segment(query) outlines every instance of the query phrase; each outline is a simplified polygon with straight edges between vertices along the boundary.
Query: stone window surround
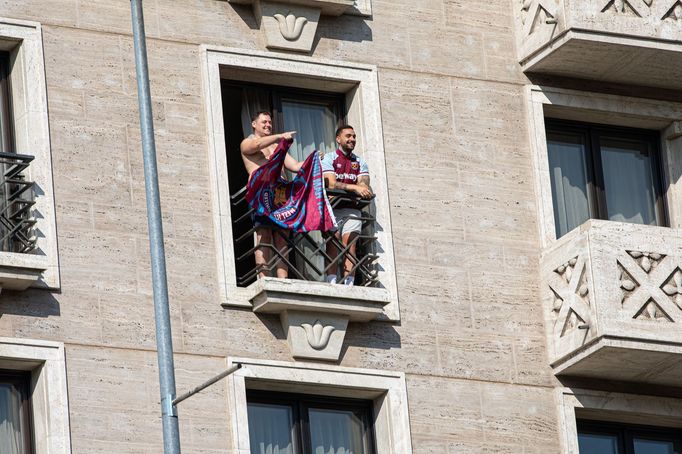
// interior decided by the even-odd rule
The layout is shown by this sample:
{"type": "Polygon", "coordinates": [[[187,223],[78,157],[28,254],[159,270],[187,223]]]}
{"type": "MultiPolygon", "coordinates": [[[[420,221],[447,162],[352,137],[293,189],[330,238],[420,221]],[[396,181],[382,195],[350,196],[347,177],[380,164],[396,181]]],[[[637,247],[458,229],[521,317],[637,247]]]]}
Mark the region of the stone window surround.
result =
{"type": "Polygon", "coordinates": [[[232,433],[235,452],[250,452],[246,389],[254,389],[339,397],[350,397],[370,400],[374,401],[374,430],[377,452],[397,454],[412,454],[406,383],[403,372],[395,372],[322,365],[238,358],[228,358],[228,365],[241,364],[242,368],[227,378],[230,417],[232,421],[232,433]]]}
{"type": "Polygon", "coordinates": [[[60,285],[53,187],[50,138],[49,131],[47,97],[41,27],[40,23],[4,18],[0,18],[0,50],[10,52],[10,80],[15,142],[17,153],[36,156],[27,171],[27,178],[35,183],[36,203],[33,208],[34,216],[37,221],[35,228],[37,240],[37,248],[33,253],[27,254],[0,252],[0,271],[2,275],[2,286],[9,288],[26,288],[17,279],[25,281],[28,276],[33,286],[57,289],[60,285]],[[10,271],[4,272],[6,266],[10,271]]]}
{"type": "Polygon", "coordinates": [[[31,385],[32,393],[30,397],[31,403],[35,445],[35,454],[70,454],[71,450],[65,357],[64,344],[57,342],[53,342],[22,339],[0,338],[0,369],[31,371],[31,385]]]}
{"type": "Polygon", "coordinates": [[[680,399],[590,390],[575,388],[558,388],[557,393],[559,408],[560,444],[562,454],[575,454],[579,453],[576,418],[589,419],[607,422],[616,422],[630,424],[682,428],[682,407],[680,399]]]}
{"type": "MultiPolygon", "coordinates": [[[[216,236],[218,273],[221,301],[224,306],[252,307],[253,291],[236,285],[227,167],[220,81],[220,77],[326,91],[345,93],[348,122],[353,125],[358,133],[358,150],[368,163],[373,187],[376,193],[376,219],[380,228],[376,232],[381,255],[378,261],[380,267],[379,280],[383,288],[353,288],[347,289],[359,300],[388,300],[379,319],[394,321],[400,320],[393,247],[381,117],[377,71],[375,66],[294,55],[222,47],[202,46],[203,62],[202,66],[208,123],[209,153],[209,166],[211,178],[214,228],[216,236]]],[[[302,294],[318,294],[321,283],[287,280],[302,294]]]]}
{"type": "Polygon", "coordinates": [[[526,92],[526,100],[528,108],[529,139],[532,152],[533,170],[535,177],[535,188],[538,206],[540,238],[544,250],[556,241],[553,207],[545,129],[545,117],[644,129],[658,130],[661,134],[661,155],[663,186],[663,196],[670,226],[676,228],[682,227],[682,212],[680,208],[682,201],[682,185],[675,184],[680,173],[682,163],[678,157],[682,151],[682,103],[671,102],[540,86],[528,86],[526,92]]]}

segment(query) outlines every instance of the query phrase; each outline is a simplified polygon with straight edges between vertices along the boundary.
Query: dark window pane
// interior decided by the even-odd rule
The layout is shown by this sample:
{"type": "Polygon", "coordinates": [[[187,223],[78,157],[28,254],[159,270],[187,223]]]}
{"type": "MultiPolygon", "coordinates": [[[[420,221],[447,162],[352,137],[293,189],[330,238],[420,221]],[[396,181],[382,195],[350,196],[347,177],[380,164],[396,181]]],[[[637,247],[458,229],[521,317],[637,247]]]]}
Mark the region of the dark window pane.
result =
{"type": "Polygon", "coordinates": [[[634,444],[634,454],[681,454],[675,450],[674,442],[670,441],[636,438],[633,440],[634,444]]]}
{"type": "Polygon", "coordinates": [[[248,403],[248,418],[250,438],[251,454],[294,454],[294,450],[292,438],[293,420],[292,410],[290,406],[253,403],[248,403]]]}
{"type": "Polygon", "coordinates": [[[354,412],[323,409],[309,409],[310,430],[312,450],[314,454],[361,454],[365,453],[363,442],[363,420],[354,412]]]}
{"type": "Polygon", "coordinates": [[[562,236],[571,230],[588,220],[590,216],[587,182],[588,178],[586,159],[586,146],[583,134],[566,132],[548,132],[547,136],[548,144],[548,153],[556,232],[557,238],[562,236]]]}
{"type": "Polygon", "coordinates": [[[652,225],[660,224],[656,211],[656,194],[651,155],[648,143],[641,140],[634,140],[612,137],[602,137],[600,140],[605,194],[609,220],[652,225]]]}
{"type": "Polygon", "coordinates": [[[618,439],[617,435],[608,434],[578,433],[579,449],[579,454],[621,454],[618,445],[618,439]]]}
{"type": "Polygon", "coordinates": [[[27,454],[29,448],[26,443],[27,436],[26,432],[30,428],[24,427],[27,416],[24,414],[25,410],[23,403],[23,397],[21,391],[15,384],[9,383],[0,383],[0,452],[3,454],[27,454]]]}

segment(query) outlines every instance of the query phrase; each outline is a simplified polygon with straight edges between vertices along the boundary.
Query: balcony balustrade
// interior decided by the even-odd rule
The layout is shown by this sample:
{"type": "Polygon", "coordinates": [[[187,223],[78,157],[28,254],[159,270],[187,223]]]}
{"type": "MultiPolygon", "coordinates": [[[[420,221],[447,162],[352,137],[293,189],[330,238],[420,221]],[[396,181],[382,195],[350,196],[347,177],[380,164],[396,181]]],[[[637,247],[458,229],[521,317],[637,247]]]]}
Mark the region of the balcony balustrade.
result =
{"type": "Polygon", "coordinates": [[[682,367],[682,235],[677,229],[595,220],[591,220],[560,239],[541,259],[543,301],[551,363],[556,374],[664,385],[679,384],[682,367]]]}
{"type": "Polygon", "coordinates": [[[682,62],[678,56],[682,48],[682,0],[522,0],[517,3],[516,18],[519,58],[524,71],[636,85],[670,88],[677,88],[682,77],[682,62]]]}

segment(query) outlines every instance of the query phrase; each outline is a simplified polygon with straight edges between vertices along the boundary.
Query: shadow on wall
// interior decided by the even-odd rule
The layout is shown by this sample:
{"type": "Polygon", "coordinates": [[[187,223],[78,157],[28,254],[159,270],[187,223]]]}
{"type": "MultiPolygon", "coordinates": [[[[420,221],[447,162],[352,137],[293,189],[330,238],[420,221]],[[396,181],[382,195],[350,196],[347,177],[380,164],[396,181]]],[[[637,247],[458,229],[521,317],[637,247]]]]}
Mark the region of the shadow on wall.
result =
{"type": "Polygon", "coordinates": [[[41,290],[31,290],[19,291],[3,290],[0,296],[0,317],[5,314],[18,315],[28,317],[35,317],[44,318],[61,315],[59,302],[52,293],[41,290]]]}

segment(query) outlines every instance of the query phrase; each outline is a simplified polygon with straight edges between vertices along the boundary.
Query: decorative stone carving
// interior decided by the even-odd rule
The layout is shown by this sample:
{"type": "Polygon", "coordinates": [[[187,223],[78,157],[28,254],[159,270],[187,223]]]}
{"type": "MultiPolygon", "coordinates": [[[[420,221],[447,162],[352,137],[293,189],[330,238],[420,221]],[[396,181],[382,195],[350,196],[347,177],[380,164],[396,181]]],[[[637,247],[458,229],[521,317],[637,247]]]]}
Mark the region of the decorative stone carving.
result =
{"type": "Polygon", "coordinates": [[[587,330],[588,326],[582,318],[571,308],[567,317],[561,332],[560,338],[566,335],[579,328],[587,330]]]}
{"type": "Polygon", "coordinates": [[[677,1],[668,11],[662,18],[663,20],[667,19],[676,20],[674,21],[681,20],[682,18],[682,1],[677,1]]]}
{"type": "Polygon", "coordinates": [[[279,24],[281,34],[286,39],[290,41],[294,41],[300,38],[303,28],[308,21],[305,17],[297,17],[290,13],[285,17],[284,15],[278,13],[273,16],[279,24]]]}
{"type": "Polygon", "coordinates": [[[339,359],[348,323],[348,316],[318,313],[309,313],[297,311],[285,311],[279,316],[286,331],[288,343],[293,357],[304,359],[330,360],[335,361],[339,359]]]}
{"type": "Polygon", "coordinates": [[[653,0],[609,0],[601,11],[602,13],[607,12],[618,14],[630,15],[633,16],[640,17],[648,15],[648,9],[651,5],[653,0]]]}
{"type": "Polygon", "coordinates": [[[672,322],[672,320],[661,308],[653,299],[649,299],[639,312],[633,317],[638,320],[646,320],[668,322],[672,322]]]}
{"type": "Polygon", "coordinates": [[[296,358],[337,361],[340,357],[348,322],[368,322],[382,315],[382,307],[388,304],[388,299],[383,292],[376,292],[380,289],[360,287],[351,287],[308,282],[302,287],[298,281],[269,278],[262,278],[248,288],[254,293],[250,299],[255,313],[278,314],[287,338],[292,356],[296,358]]]}
{"type": "Polygon", "coordinates": [[[577,260],[577,256],[567,262],[558,267],[555,271],[558,275],[562,277],[567,284],[570,283],[577,260]]]}
{"type": "Polygon", "coordinates": [[[625,304],[626,301],[632,294],[640,285],[637,281],[623,266],[620,262],[617,262],[617,266],[620,273],[619,276],[620,287],[622,291],[621,304],[625,304]]]}
{"type": "Polygon", "coordinates": [[[668,279],[661,287],[665,294],[669,296],[672,301],[682,310],[682,271],[678,268],[676,268],[672,275],[668,279]]]}
{"type": "Polygon", "coordinates": [[[528,36],[538,31],[541,26],[546,25],[552,26],[557,23],[556,13],[554,13],[554,9],[542,0],[521,0],[522,5],[521,12],[521,19],[524,26],[524,35],[528,36]]]}
{"type": "Polygon", "coordinates": [[[369,0],[227,0],[233,3],[252,4],[256,19],[265,36],[267,48],[303,52],[311,52],[320,15],[339,16],[343,14],[362,14],[371,11],[369,0]]]}
{"type": "Polygon", "coordinates": [[[629,255],[633,258],[646,273],[650,273],[653,269],[657,267],[660,262],[665,256],[661,254],[650,252],[631,251],[627,251],[629,255]]]}
{"type": "Polygon", "coordinates": [[[336,328],[332,325],[324,325],[318,318],[313,325],[308,323],[304,323],[301,325],[305,332],[309,345],[316,350],[323,350],[328,345],[331,335],[336,328]]]}

